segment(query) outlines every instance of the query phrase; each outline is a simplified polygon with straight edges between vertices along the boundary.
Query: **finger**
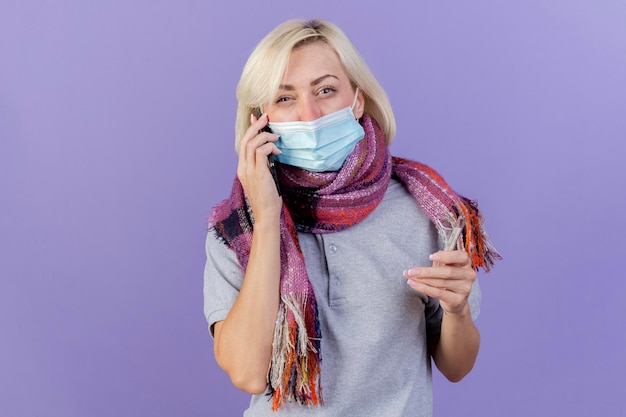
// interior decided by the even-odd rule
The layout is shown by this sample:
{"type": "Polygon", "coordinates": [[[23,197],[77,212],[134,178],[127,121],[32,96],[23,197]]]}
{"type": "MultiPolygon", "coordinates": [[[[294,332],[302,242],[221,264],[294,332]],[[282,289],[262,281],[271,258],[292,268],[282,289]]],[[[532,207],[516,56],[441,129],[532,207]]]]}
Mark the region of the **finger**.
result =
{"type": "Polygon", "coordinates": [[[408,281],[408,285],[413,289],[430,297],[437,298],[442,302],[446,304],[453,305],[458,305],[463,303],[468,297],[464,294],[460,294],[445,288],[434,287],[418,282],[408,281]]]}
{"type": "Polygon", "coordinates": [[[476,271],[468,265],[463,266],[449,265],[440,265],[442,266],[425,267],[414,267],[403,272],[403,275],[409,278],[435,278],[458,279],[465,279],[470,278],[474,279],[476,276],[476,271]]]}
{"type": "Polygon", "coordinates": [[[243,136],[240,138],[238,148],[237,150],[240,157],[245,157],[244,152],[246,146],[250,139],[251,139],[258,134],[258,130],[254,130],[254,124],[258,119],[252,114],[250,114],[250,126],[246,130],[243,136]]]}
{"type": "Polygon", "coordinates": [[[256,148],[254,153],[255,157],[255,166],[268,166],[269,162],[268,157],[271,154],[277,154],[281,153],[274,143],[269,141],[263,144],[262,144],[256,148]]]}
{"type": "Polygon", "coordinates": [[[251,114],[251,124],[250,129],[254,129],[258,132],[260,132],[265,127],[266,127],[269,122],[269,118],[267,114],[268,113],[263,114],[257,118],[254,114],[251,114]]]}
{"type": "Polygon", "coordinates": [[[254,114],[250,114],[250,125],[242,137],[239,143],[239,149],[238,149],[240,156],[244,152],[247,145],[249,141],[256,137],[262,129],[262,128],[266,126],[269,120],[267,114],[261,115],[258,119],[254,114]]]}
{"type": "Polygon", "coordinates": [[[472,288],[473,282],[468,280],[447,280],[443,279],[439,280],[433,279],[427,280],[406,280],[409,284],[413,283],[416,285],[421,285],[426,286],[430,288],[437,288],[442,290],[446,290],[454,293],[466,296],[470,293],[472,288]]]}
{"type": "Polygon", "coordinates": [[[476,273],[471,267],[459,267],[443,266],[441,267],[418,267],[405,271],[403,275],[410,281],[438,288],[446,288],[458,293],[469,293],[476,278],[476,273]]]}
{"type": "Polygon", "coordinates": [[[255,168],[256,155],[256,149],[263,144],[270,142],[275,142],[279,136],[268,132],[259,132],[259,129],[267,124],[268,119],[266,114],[263,115],[257,120],[255,116],[251,114],[250,116],[251,124],[242,138],[239,145],[239,159],[240,165],[238,168],[239,171],[247,171],[255,168]]]}
{"type": "MultiPolygon", "coordinates": [[[[266,132],[262,132],[254,137],[246,144],[245,159],[250,169],[256,169],[259,153],[264,154],[266,158],[271,153],[280,152],[273,142],[278,140],[278,135],[266,132]]],[[[263,165],[266,165],[267,161],[263,161],[263,165]]]]}
{"type": "Polygon", "coordinates": [[[456,250],[452,251],[439,251],[434,253],[429,256],[429,258],[433,263],[435,265],[450,265],[465,266],[471,264],[471,260],[469,256],[466,251],[460,250],[456,250]]]}
{"type": "Polygon", "coordinates": [[[467,282],[471,285],[476,278],[475,272],[471,269],[467,269],[456,268],[452,269],[447,273],[441,273],[440,268],[433,268],[429,269],[425,268],[418,272],[414,271],[411,273],[408,272],[404,274],[407,279],[440,287],[447,287],[461,285],[465,282],[467,282]]]}
{"type": "Polygon", "coordinates": [[[242,175],[240,178],[241,182],[249,183],[249,181],[257,182],[259,181],[263,182],[268,180],[271,176],[269,168],[269,162],[268,155],[278,151],[280,152],[272,142],[267,142],[257,147],[256,149],[248,151],[249,157],[248,156],[249,161],[241,162],[240,171],[242,175]]]}

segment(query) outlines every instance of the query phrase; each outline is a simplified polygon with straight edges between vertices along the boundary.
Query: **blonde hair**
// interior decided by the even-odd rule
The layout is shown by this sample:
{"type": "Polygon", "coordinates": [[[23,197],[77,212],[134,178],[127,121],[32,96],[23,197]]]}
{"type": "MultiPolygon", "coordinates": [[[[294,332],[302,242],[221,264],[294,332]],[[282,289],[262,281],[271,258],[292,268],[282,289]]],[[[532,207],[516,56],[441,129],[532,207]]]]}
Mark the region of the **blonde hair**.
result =
{"type": "Polygon", "coordinates": [[[353,86],[361,89],[365,96],[364,112],[376,119],[382,129],[388,144],[392,142],[396,130],[395,119],[388,97],[357,50],[344,33],[335,24],[320,19],[306,20],[290,20],[276,27],[258,44],[249,57],[244,67],[238,84],[236,93],[238,104],[236,119],[236,150],[240,140],[250,125],[250,114],[255,114],[260,106],[273,100],[278,90],[288,64],[291,52],[298,47],[315,42],[323,42],[329,45],[337,54],[353,86]]]}

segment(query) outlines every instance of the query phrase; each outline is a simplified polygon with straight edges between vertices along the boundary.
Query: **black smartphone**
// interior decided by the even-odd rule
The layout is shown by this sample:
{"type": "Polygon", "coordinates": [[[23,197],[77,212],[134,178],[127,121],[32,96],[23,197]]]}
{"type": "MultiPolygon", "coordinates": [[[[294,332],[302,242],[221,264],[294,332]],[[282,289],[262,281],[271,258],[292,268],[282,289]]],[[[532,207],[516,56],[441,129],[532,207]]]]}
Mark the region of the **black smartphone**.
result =
{"type": "MultiPolygon", "coordinates": [[[[268,157],[269,168],[274,181],[279,196],[281,196],[281,193],[276,170],[276,165],[278,162],[274,158],[274,154],[269,154],[268,157]]],[[[272,132],[268,125],[266,125],[259,131],[272,133],[272,132]]],[[[256,108],[256,113],[257,121],[262,115],[260,108],[256,108]]]]}

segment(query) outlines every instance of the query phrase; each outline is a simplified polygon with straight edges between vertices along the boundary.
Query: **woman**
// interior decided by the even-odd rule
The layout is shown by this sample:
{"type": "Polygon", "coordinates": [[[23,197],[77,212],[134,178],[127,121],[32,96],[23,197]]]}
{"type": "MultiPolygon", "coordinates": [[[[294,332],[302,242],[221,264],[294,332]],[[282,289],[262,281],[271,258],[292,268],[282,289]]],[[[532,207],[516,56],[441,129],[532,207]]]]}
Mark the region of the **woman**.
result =
{"type": "Polygon", "coordinates": [[[237,387],[254,395],[246,416],[272,416],[272,410],[291,416],[325,415],[384,416],[431,416],[432,404],[430,357],[449,380],[460,381],[472,368],[479,348],[479,333],[472,320],[478,315],[480,295],[475,272],[480,266],[487,270],[498,256],[484,232],[480,215],[474,203],[454,193],[434,170],[422,164],[389,156],[388,146],[395,134],[395,122],[387,96],[342,30],[323,20],[285,22],[273,30],[254,50],[245,66],[237,89],[238,105],[236,133],[239,162],[231,196],[212,211],[207,242],[207,262],[205,270],[205,312],[214,340],[215,358],[237,387]],[[278,160],[274,177],[269,161],[278,160]]]}

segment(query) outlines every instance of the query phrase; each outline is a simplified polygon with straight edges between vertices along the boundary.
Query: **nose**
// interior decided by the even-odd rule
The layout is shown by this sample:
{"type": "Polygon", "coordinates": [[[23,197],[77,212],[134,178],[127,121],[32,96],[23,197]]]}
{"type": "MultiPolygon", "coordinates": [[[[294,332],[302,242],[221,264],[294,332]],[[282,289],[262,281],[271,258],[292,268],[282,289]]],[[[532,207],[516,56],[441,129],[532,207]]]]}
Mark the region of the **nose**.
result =
{"type": "Polygon", "coordinates": [[[317,119],[322,116],[320,107],[316,100],[312,97],[302,97],[299,103],[298,110],[298,116],[300,121],[312,121],[317,119]]]}

